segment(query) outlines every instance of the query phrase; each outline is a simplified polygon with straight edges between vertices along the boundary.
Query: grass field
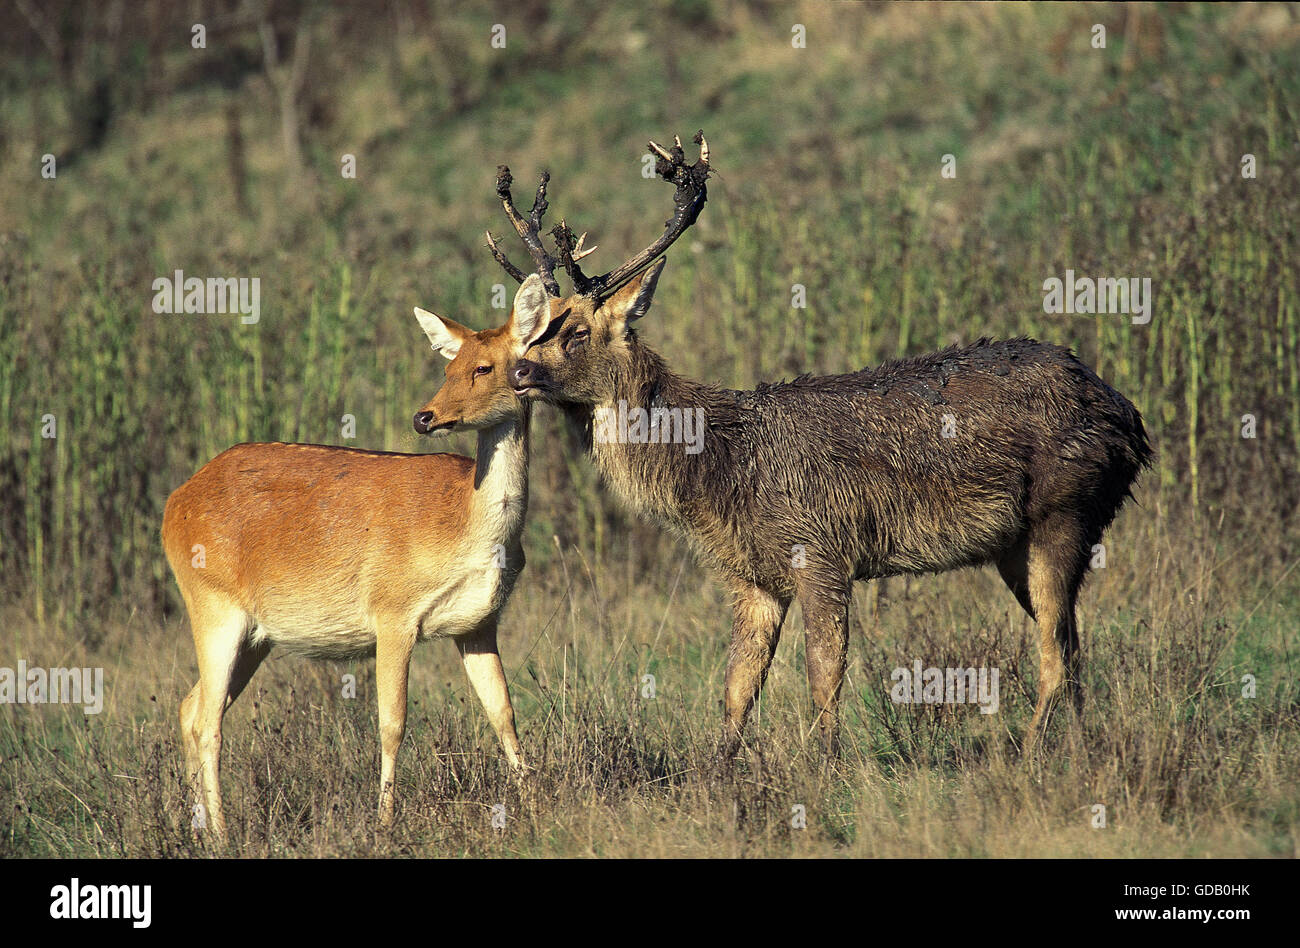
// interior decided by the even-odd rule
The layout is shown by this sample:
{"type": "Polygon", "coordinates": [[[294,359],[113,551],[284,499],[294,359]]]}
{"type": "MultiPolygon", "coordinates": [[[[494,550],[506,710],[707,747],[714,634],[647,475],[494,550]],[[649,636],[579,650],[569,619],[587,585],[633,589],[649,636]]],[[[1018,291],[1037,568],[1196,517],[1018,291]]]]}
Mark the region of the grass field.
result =
{"type": "Polygon", "coordinates": [[[592,233],[602,271],[651,241],[671,207],[671,188],[640,175],[646,139],[707,132],[717,170],[701,220],[672,252],[642,336],[682,373],[738,388],[806,372],[841,372],[967,340],[1025,334],[1070,347],[1140,408],[1157,454],[1080,597],[1088,702],[1081,729],[1060,723],[1041,762],[1022,762],[1016,749],[1032,713],[1037,664],[1030,623],[991,569],[862,585],[853,607],[841,760],[825,768],[814,752],[800,617],[792,615],[735,775],[711,773],[731,615],[721,589],[676,539],[633,517],[601,486],[556,412],[535,413],[526,569],[502,618],[501,648],[534,780],[517,786],[448,642],[416,649],[394,833],[377,833],[378,734],[371,663],[329,664],[272,655],[227,718],[223,777],[232,852],[243,855],[708,856],[1289,856],[1300,849],[1300,528],[1300,139],[1300,13],[1294,5],[788,5],[692,0],[631,6],[519,3],[506,14],[395,0],[376,14],[288,3],[269,24],[279,65],[269,70],[257,22],[212,4],[204,50],[191,47],[191,12],[146,4],[126,18],[65,2],[0,11],[0,324],[0,666],[103,667],[107,699],[98,716],[69,705],[0,705],[0,856],[188,856],[214,852],[191,827],[177,725],[178,704],[197,676],[193,641],[157,536],[167,495],[211,457],[240,440],[289,440],[403,451],[475,450],[470,435],[429,443],[409,428],[443,375],[410,313],[417,304],[478,329],[505,322],[482,232],[507,230],[491,185],[497,164],[510,163],[519,200],[540,168],[552,169],[552,214],[592,233]],[[1000,710],[891,702],[891,670],[923,664],[1000,669],[1000,710]],[[1151,279],[1152,319],[1044,313],[1043,280],[1077,274],[1151,279]],[[259,278],[261,317],[155,314],[152,280],[174,273],[259,278]],[[295,107],[283,109],[296,36],[311,35],[295,107]],[[492,26],[505,16],[506,48],[491,46],[492,26]]]}

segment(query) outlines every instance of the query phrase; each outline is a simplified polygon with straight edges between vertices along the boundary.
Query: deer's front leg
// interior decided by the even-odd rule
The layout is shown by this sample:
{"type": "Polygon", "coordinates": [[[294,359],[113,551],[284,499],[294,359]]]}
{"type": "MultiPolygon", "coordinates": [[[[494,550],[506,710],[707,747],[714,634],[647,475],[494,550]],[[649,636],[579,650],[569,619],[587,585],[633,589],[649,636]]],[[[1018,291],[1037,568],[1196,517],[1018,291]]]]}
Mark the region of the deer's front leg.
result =
{"type": "Polygon", "coordinates": [[[395,764],[397,753],[404,736],[407,710],[407,691],[410,659],[415,639],[414,633],[386,634],[381,629],[376,642],[376,684],[381,744],[381,770],[378,808],[381,826],[386,829],[393,823],[395,764]]]}
{"type": "Polygon", "coordinates": [[[802,585],[799,596],[805,627],[806,663],[816,725],[829,760],[838,756],[838,729],[837,706],[847,662],[848,632],[848,604],[851,593],[848,578],[829,572],[823,575],[810,576],[802,585]]]}
{"type": "Polygon", "coordinates": [[[779,639],[781,626],[790,600],[780,600],[756,586],[744,582],[733,587],[733,631],[728,656],[725,685],[724,733],[719,755],[722,761],[730,760],[739,748],[740,740],[747,717],[760,692],[770,667],[779,639]]]}
{"type": "Polygon", "coordinates": [[[502,746],[512,770],[521,775],[527,772],[528,768],[523,759],[522,750],[516,731],[514,714],[497,644],[497,625],[495,615],[476,631],[457,640],[466,673],[502,746]]]}

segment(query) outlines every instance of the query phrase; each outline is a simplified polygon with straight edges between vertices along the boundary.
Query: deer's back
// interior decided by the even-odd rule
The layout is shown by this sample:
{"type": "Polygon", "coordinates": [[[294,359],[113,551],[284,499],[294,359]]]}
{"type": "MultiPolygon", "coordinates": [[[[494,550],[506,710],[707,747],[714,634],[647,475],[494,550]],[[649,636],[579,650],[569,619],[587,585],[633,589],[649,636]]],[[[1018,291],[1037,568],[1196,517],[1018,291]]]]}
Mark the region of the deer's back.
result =
{"type": "Polygon", "coordinates": [[[757,562],[770,579],[788,574],[794,546],[861,577],[944,570],[993,560],[1033,524],[1059,511],[1072,512],[1100,530],[1109,524],[1150,451],[1137,409],[1064,349],[1026,339],[980,342],[845,375],[800,378],[746,392],[721,393],[722,433],[706,466],[709,493],[722,507],[693,525],[704,546],[742,570],[757,562]]]}
{"type": "Polygon", "coordinates": [[[213,591],[243,609],[263,631],[280,633],[286,645],[322,655],[351,653],[372,646],[374,616],[408,613],[428,591],[429,578],[445,575],[463,530],[474,468],[473,460],[450,454],[403,455],[315,445],[270,443],[236,445],[212,460],[169,497],[163,519],[163,546],[187,602],[213,591]]]}

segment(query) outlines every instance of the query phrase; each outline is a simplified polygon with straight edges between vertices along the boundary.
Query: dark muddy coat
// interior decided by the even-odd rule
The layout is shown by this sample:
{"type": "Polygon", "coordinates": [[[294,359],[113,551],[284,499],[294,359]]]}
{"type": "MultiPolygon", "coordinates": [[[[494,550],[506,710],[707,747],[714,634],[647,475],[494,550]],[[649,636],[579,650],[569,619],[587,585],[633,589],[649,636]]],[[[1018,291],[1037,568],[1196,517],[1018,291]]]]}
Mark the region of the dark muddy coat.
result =
{"type": "Polygon", "coordinates": [[[978,342],[845,375],[801,378],[748,391],[726,390],[677,377],[628,330],[622,356],[601,363],[613,374],[613,406],[624,400],[632,408],[703,409],[705,425],[700,453],[690,454],[681,443],[625,443],[592,437],[593,404],[570,404],[538,362],[519,363],[586,432],[588,447],[601,473],[633,508],[676,529],[729,581],[735,616],[727,670],[725,755],[737,747],[746,716],[766,677],[789,603],[798,598],[805,621],[807,671],[819,727],[829,748],[836,743],[835,710],[847,658],[847,610],[853,580],[992,563],[1039,628],[1040,669],[1038,698],[1027,744],[1031,748],[1062,688],[1068,686],[1076,711],[1082,710],[1081,657],[1074,603],[1091,555],[1152,453],[1136,408],[1065,349],[1027,339],[978,342]]]}
{"type": "Polygon", "coordinates": [[[704,409],[705,428],[701,453],[688,454],[683,445],[591,443],[591,408],[570,408],[603,475],[641,512],[677,529],[708,562],[783,599],[796,595],[799,578],[824,571],[828,582],[938,571],[996,561],[1036,523],[1062,516],[1076,525],[1075,558],[1081,570],[1151,453],[1139,414],[1131,403],[1063,348],[1026,339],[979,342],[844,375],[799,378],[746,391],[725,390],[674,376],[653,351],[634,343],[633,371],[619,387],[629,406],[704,409]]]}

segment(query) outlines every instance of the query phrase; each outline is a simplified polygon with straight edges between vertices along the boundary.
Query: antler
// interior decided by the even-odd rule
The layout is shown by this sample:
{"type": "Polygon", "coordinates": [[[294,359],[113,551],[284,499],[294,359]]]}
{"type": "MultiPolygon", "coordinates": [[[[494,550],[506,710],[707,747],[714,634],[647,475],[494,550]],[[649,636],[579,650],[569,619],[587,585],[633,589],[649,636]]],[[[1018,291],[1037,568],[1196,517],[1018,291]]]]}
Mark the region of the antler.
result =
{"type": "MultiPolygon", "coordinates": [[[[525,219],[515,208],[510,188],[514,180],[507,165],[498,166],[496,181],[497,196],[501,199],[507,216],[532,257],[546,289],[552,297],[560,297],[560,288],[552,273],[557,262],[546,250],[542,243],[540,235],[541,220],[549,206],[546,197],[546,190],[549,180],[549,172],[543,170],[529,217],[525,219]]],[[[497,261],[513,279],[521,283],[526,279],[526,274],[513,265],[500,249],[489,230],[486,235],[490,250],[497,261]]]]}
{"type": "Polygon", "coordinates": [[[606,274],[592,280],[594,295],[601,297],[607,296],[629,281],[665,252],[696,220],[707,199],[706,181],[710,173],[710,152],[702,130],[698,130],[692,140],[700,147],[699,159],[692,165],[686,165],[684,151],[679,137],[675,136],[673,149],[665,149],[651,140],[650,147],[657,155],[655,170],[658,175],[675,186],[674,200],[675,212],[665,223],[665,230],[657,240],[625,263],[606,274]]]}
{"type": "MultiPolygon", "coordinates": [[[[527,222],[514,208],[509,189],[512,180],[508,168],[501,166],[498,171],[497,192],[513,225],[528,248],[551,295],[560,296],[553,272],[556,263],[561,264],[570,277],[576,293],[599,298],[607,297],[629,281],[665,252],[696,220],[707,199],[706,181],[710,173],[710,151],[701,129],[693,138],[700,147],[700,156],[696,163],[687,166],[680,138],[675,136],[673,148],[667,149],[651,141],[650,148],[657,156],[655,171],[663,179],[675,185],[675,212],[665,223],[665,230],[657,240],[623,264],[602,275],[588,278],[577,262],[597,248],[584,248],[586,233],[576,238],[564,219],[550,231],[557,248],[558,260],[546,251],[539,236],[541,217],[547,208],[544,194],[550,175],[543,173],[536,200],[527,222]]],[[[522,282],[526,275],[509,262],[488,233],[489,248],[498,262],[517,281],[522,282]]]]}

